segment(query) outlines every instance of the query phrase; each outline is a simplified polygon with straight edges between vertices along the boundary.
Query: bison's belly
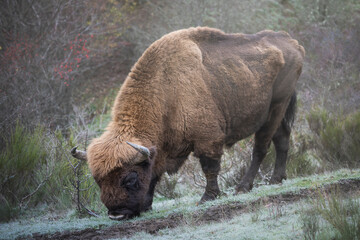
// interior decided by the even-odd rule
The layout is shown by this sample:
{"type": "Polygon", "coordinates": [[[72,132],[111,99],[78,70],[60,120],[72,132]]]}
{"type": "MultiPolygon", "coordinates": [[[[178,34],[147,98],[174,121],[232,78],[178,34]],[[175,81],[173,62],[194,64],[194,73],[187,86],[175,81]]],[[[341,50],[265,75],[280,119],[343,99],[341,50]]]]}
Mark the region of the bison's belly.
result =
{"type": "Polygon", "coordinates": [[[248,105],[252,108],[245,107],[242,109],[234,112],[230,117],[228,121],[226,132],[225,145],[230,146],[238,141],[243,139],[253,134],[258,131],[267,119],[268,117],[269,105],[268,101],[264,101],[263,103],[257,106],[252,105],[248,105]]]}

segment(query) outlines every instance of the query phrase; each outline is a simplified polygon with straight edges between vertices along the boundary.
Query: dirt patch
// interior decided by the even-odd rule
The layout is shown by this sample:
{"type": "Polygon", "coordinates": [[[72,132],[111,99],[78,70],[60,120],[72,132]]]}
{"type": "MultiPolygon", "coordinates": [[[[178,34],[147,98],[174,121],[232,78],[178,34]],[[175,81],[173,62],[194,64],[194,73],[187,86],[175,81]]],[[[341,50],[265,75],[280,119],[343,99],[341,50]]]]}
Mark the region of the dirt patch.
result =
{"type": "Polygon", "coordinates": [[[92,228],[75,231],[59,232],[52,234],[34,234],[30,237],[29,235],[26,239],[54,239],[103,239],[128,237],[139,232],[146,232],[151,234],[155,234],[161,229],[178,227],[185,223],[189,219],[191,219],[191,223],[198,225],[206,223],[216,222],[221,220],[228,219],[245,212],[250,212],[257,204],[268,204],[272,203],[277,204],[285,204],[294,202],[311,197],[316,196],[320,190],[324,192],[329,192],[335,189],[345,194],[359,192],[360,188],[360,179],[348,179],[346,180],[341,180],[335,183],[326,185],[320,187],[300,190],[299,192],[295,192],[270,196],[246,204],[235,202],[228,204],[209,207],[205,210],[200,210],[190,215],[176,214],[172,214],[165,218],[146,220],[142,220],[134,222],[125,222],[109,227],[96,229],[92,228]]]}

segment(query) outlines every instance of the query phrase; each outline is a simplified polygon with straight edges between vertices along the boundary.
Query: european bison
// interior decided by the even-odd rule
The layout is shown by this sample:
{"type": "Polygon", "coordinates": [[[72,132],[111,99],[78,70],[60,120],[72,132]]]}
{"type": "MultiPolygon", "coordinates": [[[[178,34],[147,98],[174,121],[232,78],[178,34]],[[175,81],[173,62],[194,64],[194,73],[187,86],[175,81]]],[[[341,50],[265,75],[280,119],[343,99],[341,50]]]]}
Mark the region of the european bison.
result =
{"type": "Polygon", "coordinates": [[[237,192],[251,190],[254,178],[272,140],[276,149],[276,161],[271,183],[278,183],[286,178],[285,169],[291,126],[294,118],[296,101],[295,86],[301,72],[305,52],[303,47],[285,32],[262,31],[256,34],[226,34],[220,30],[204,27],[198,27],[176,31],[166,35],[152,44],[144,53],[132,68],[116,98],[112,111],[112,120],[103,134],[91,142],[87,152],[72,150],[73,157],[87,160],[93,176],[101,189],[101,200],[108,209],[110,219],[119,220],[135,216],[151,208],[155,186],[164,172],[174,173],[180,168],[191,152],[200,159],[201,166],[208,182],[200,202],[215,199],[220,193],[217,181],[224,144],[229,147],[238,141],[255,133],[255,141],[251,165],[237,188],[237,192]]]}

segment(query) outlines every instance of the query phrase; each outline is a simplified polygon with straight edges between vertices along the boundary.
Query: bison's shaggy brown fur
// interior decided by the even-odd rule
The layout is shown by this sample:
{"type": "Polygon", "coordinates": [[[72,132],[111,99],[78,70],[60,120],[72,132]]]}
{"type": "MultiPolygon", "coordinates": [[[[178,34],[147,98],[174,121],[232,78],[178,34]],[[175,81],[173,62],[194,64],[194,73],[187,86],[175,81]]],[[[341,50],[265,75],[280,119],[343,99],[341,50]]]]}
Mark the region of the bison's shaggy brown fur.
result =
{"type": "MultiPolygon", "coordinates": [[[[208,182],[203,200],[213,199],[219,192],[216,179],[220,166],[219,164],[224,145],[228,146],[256,132],[253,163],[238,190],[249,190],[260,163],[271,140],[276,144],[278,156],[273,178],[276,183],[286,176],[284,167],[290,130],[286,124],[281,125],[291,98],[295,98],[295,86],[301,72],[305,50],[285,32],[263,31],[253,35],[239,34],[226,34],[219,30],[203,27],[181,30],[165,35],[150,46],[132,68],[117,97],[112,112],[112,120],[103,135],[93,140],[88,149],[88,163],[94,177],[99,182],[117,169],[121,171],[143,157],[125,141],[148,147],[156,147],[157,157],[151,160],[151,169],[146,173],[152,176],[144,184],[142,191],[152,196],[155,183],[165,171],[172,173],[176,172],[186,159],[190,152],[199,157],[208,182]]],[[[108,190],[117,186],[107,186],[106,191],[102,189],[102,195],[109,195],[108,190]]],[[[108,208],[115,203],[106,203],[107,197],[101,196],[108,208]]],[[[113,193],[111,198],[116,198],[113,193]]]]}

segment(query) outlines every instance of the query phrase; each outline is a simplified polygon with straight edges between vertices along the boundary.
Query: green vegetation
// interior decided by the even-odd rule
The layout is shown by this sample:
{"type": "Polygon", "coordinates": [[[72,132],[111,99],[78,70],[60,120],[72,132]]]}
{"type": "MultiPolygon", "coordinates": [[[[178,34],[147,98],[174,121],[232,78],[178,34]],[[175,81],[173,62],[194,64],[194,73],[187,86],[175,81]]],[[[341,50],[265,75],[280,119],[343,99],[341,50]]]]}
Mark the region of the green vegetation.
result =
{"type": "Polygon", "coordinates": [[[351,199],[353,198],[345,199],[336,190],[329,194],[319,194],[318,198],[312,201],[311,207],[305,210],[304,210],[302,218],[304,238],[309,240],[322,239],[351,240],[360,238],[360,199],[351,199]]]}
{"type": "Polygon", "coordinates": [[[332,114],[324,109],[318,109],[310,112],[308,119],[310,128],[314,134],[314,143],[318,145],[319,155],[331,163],[333,168],[347,167],[352,168],[360,166],[360,112],[348,115],[338,114],[332,114]]]}
{"type": "Polygon", "coordinates": [[[74,206],[77,206],[78,212],[83,212],[82,207],[78,205],[84,204],[92,207],[98,210],[103,208],[99,203],[99,194],[98,189],[85,163],[72,159],[69,155],[70,144],[72,137],[70,136],[68,142],[58,130],[54,133],[46,131],[43,127],[38,127],[31,131],[27,130],[18,123],[8,139],[5,139],[6,145],[5,151],[0,154],[0,169],[1,173],[0,178],[0,221],[7,221],[31,209],[40,205],[48,205],[47,210],[53,210],[70,209],[74,206]]]}
{"type": "MultiPolygon", "coordinates": [[[[36,128],[33,133],[26,131],[21,125],[17,124],[8,141],[6,141],[6,150],[0,153],[0,184],[0,219],[1,221],[9,219],[16,214],[21,207],[26,207],[32,194],[37,191],[37,186],[43,185],[46,180],[50,177],[47,168],[47,153],[44,149],[43,144],[43,137],[44,129],[40,127],[36,128]]],[[[41,194],[35,198],[31,199],[35,204],[41,201],[41,194]]]]}

